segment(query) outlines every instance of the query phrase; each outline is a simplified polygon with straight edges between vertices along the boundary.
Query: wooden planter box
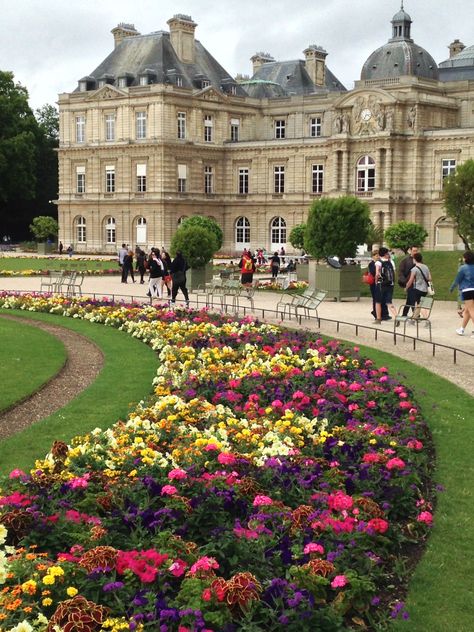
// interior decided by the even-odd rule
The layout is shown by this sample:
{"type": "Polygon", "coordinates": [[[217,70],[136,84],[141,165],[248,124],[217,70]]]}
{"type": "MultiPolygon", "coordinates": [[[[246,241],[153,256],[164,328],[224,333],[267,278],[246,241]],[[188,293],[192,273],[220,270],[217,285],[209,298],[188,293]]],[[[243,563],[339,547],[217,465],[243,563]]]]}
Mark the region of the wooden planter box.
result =
{"type": "Polygon", "coordinates": [[[309,284],[318,289],[327,291],[327,298],[332,298],[338,301],[349,298],[356,298],[358,301],[360,297],[361,281],[361,270],[360,265],[346,265],[339,268],[334,268],[326,264],[310,261],[308,265],[309,269],[309,284]]]}
{"type": "Polygon", "coordinates": [[[296,267],[297,280],[300,281],[304,281],[308,282],[309,280],[309,263],[298,263],[296,267]]]}
{"type": "Polygon", "coordinates": [[[199,286],[203,287],[204,285],[212,280],[213,270],[213,263],[211,262],[202,268],[189,269],[186,273],[186,280],[187,288],[191,290],[195,289],[199,286]]]}
{"type": "Polygon", "coordinates": [[[54,244],[45,242],[38,242],[37,245],[37,253],[39,254],[43,254],[43,255],[52,253],[54,244]]]}

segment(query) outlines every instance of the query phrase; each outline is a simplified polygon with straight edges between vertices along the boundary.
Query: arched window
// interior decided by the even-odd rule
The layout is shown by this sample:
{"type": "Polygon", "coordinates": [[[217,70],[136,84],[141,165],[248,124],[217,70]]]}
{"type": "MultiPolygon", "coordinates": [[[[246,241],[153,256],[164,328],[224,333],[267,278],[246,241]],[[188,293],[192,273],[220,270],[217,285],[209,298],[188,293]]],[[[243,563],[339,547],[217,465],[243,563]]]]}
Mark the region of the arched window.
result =
{"type": "Polygon", "coordinates": [[[375,188],[375,160],[370,156],[366,155],[359,159],[357,166],[357,192],[364,192],[373,191],[375,188]]]}
{"type": "Polygon", "coordinates": [[[250,223],[247,217],[239,217],[235,223],[235,239],[236,249],[242,249],[250,245],[250,223]]]}
{"type": "Polygon", "coordinates": [[[107,244],[115,244],[116,242],[116,223],[114,218],[110,216],[107,220],[105,225],[106,241],[107,244]]]}
{"type": "Polygon", "coordinates": [[[86,221],[84,217],[80,216],[76,218],[76,239],[77,243],[86,243],[86,221]]]}
{"type": "Polygon", "coordinates": [[[147,223],[145,217],[139,217],[136,221],[136,243],[142,245],[147,243],[147,223]]]}
{"type": "Polygon", "coordinates": [[[282,217],[277,217],[272,220],[270,227],[270,232],[271,250],[275,250],[276,248],[286,244],[287,236],[287,231],[286,222],[282,217]]]}

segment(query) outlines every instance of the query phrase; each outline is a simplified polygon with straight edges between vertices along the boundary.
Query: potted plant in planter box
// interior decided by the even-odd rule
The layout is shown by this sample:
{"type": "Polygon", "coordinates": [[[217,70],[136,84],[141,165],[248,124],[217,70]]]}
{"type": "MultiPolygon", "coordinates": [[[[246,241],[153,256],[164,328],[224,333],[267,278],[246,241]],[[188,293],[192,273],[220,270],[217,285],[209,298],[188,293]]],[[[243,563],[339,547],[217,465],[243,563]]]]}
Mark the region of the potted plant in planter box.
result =
{"type": "Polygon", "coordinates": [[[355,196],[342,196],[338,198],[323,198],[314,201],[310,209],[306,228],[304,244],[307,252],[316,258],[317,262],[310,262],[309,279],[310,285],[327,291],[327,297],[339,300],[346,298],[360,298],[360,290],[361,274],[359,265],[346,265],[346,259],[355,257],[358,245],[366,242],[367,235],[370,227],[370,207],[355,196]]]}
{"type": "Polygon", "coordinates": [[[32,224],[30,225],[30,229],[38,243],[37,244],[37,248],[38,254],[47,254],[52,252],[53,241],[51,240],[56,239],[58,232],[58,222],[53,217],[47,216],[37,216],[32,220],[32,224]]]}
{"type": "MultiPolygon", "coordinates": [[[[300,251],[304,250],[304,242],[306,227],[305,223],[294,226],[290,232],[289,239],[290,243],[296,250],[300,251]]],[[[297,276],[298,281],[308,281],[308,266],[306,262],[301,262],[297,264],[296,270],[297,276]]]]}
{"type": "Polygon", "coordinates": [[[200,285],[205,285],[209,273],[206,267],[212,259],[218,248],[215,234],[202,226],[194,225],[189,225],[185,226],[184,221],[172,239],[170,249],[173,257],[177,251],[181,251],[189,267],[187,274],[187,285],[188,289],[194,289],[200,285]]]}

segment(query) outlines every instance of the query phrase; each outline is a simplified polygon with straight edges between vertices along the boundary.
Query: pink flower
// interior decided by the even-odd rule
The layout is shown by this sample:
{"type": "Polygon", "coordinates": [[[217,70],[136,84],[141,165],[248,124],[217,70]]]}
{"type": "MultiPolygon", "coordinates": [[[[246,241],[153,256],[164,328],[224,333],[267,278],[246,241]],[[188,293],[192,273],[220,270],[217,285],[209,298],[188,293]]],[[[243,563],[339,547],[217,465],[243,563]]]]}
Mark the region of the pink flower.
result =
{"type": "Polygon", "coordinates": [[[412,403],[408,401],[401,401],[399,404],[399,408],[404,409],[411,409],[412,407],[412,403]]]}
{"type": "Polygon", "coordinates": [[[187,563],[182,560],[178,558],[170,565],[169,570],[175,577],[178,577],[183,575],[188,565],[187,563]]]}
{"type": "Polygon", "coordinates": [[[89,476],[90,475],[86,474],[82,477],[76,477],[70,480],[68,484],[72,489],[79,488],[84,488],[88,487],[88,482],[89,476]]]}
{"type": "Polygon", "coordinates": [[[306,396],[305,395],[302,391],[295,391],[293,394],[292,398],[295,399],[300,399],[306,396]]]}
{"type": "Polygon", "coordinates": [[[161,495],[172,495],[176,494],[178,490],[177,489],[175,486],[171,485],[167,485],[163,486],[161,491],[161,495]]]}
{"type": "Polygon", "coordinates": [[[171,470],[168,474],[168,479],[171,480],[179,480],[186,479],[188,475],[187,474],[184,470],[178,468],[171,470]]]}
{"type": "Polygon", "coordinates": [[[322,554],[324,553],[324,549],[320,544],[314,543],[308,543],[304,548],[303,552],[306,554],[314,553],[318,553],[322,554]]]}
{"type": "Polygon", "coordinates": [[[211,443],[209,444],[202,449],[205,451],[212,451],[220,449],[214,444],[211,443]]]}
{"type": "Polygon", "coordinates": [[[278,408],[283,406],[283,402],[280,401],[282,400],[275,400],[271,403],[271,407],[274,408],[278,408]]]}
{"type": "Polygon", "coordinates": [[[431,525],[433,520],[433,515],[428,511],[422,511],[417,517],[417,521],[422,522],[428,525],[431,525]]]}
{"type": "Polygon", "coordinates": [[[344,575],[338,575],[332,580],[331,585],[332,588],[337,588],[344,587],[348,582],[348,578],[344,575]]]}
{"type": "Polygon", "coordinates": [[[352,497],[348,495],[341,491],[337,491],[336,493],[328,496],[328,504],[329,508],[338,511],[346,510],[352,507],[353,503],[352,497]]]}
{"type": "Polygon", "coordinates": [[[253,502],[253,506],[255,506],[272,505],[273,503],[272,499],[270,497],[263,495],[257,495],[254,500],[253,502]]]}
{"type": "Polygon", "coordinates": [[[404,461],[401,459],[397,457],[394,458],[389,460],[386,464],[386,468],[390,470],[395,469],[403,469],[406,465],[404,461]]]}
{"type": "Polygon", "coordinates": [[[389,524],[386,520],[379,518],[372,518],[367,524],[367,530],[371,530],[376,532],[377,533],[384,533],[388,530],[389,524]]]}
{"type": "Polygon", "coordinates": [[[214,569],[219,569],[219,564],[214,558],[206,556],[202,556],[196,563],[191,566],[189,573],[193,575],[200,571],[208,571],[214,569]]]}
{"type": "Polygon", "coordinates": [[[236,461],[236,457],[229,453],[220,453],[217,458],[218,462],[222,464],[231,465],[235,463],[236,461]]]}
{"type": "Polygon", "coordinates": [[[423,449],[423,443],[417,440],[413,439],[413,440],[408,441],[407,446],[408,448],[419,451],[423,449]]]}
{"type": "Polygon", "coordinates": [[[10,472],[9,477],[10,479],[21,478],[26,478],[27,474],[26,476],[25,472],[20,469],[15,469],[10,472]]]}

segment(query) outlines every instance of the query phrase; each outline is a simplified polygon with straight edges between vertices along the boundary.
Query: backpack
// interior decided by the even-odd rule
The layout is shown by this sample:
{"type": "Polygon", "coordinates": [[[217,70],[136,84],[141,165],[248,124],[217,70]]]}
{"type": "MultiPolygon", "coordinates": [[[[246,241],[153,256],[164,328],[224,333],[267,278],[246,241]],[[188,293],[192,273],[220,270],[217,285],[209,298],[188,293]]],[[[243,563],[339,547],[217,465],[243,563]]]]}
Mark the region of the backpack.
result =
{"type": "Polygon", "coordinates": [[[254,266],[252,259],[248,258],[247,257],[244,261],[244,265],[243,266],[245,271],[248,272],[252,272],[253,270],[253,264],[254,266]]]}
{"type": "Polygon", "coordinates": [[[380,279],[379,281],[382,287],[388,287],[394,285],[394,269],[391,261],[383,260],[381,269],[380,274],[380,279]]]}

